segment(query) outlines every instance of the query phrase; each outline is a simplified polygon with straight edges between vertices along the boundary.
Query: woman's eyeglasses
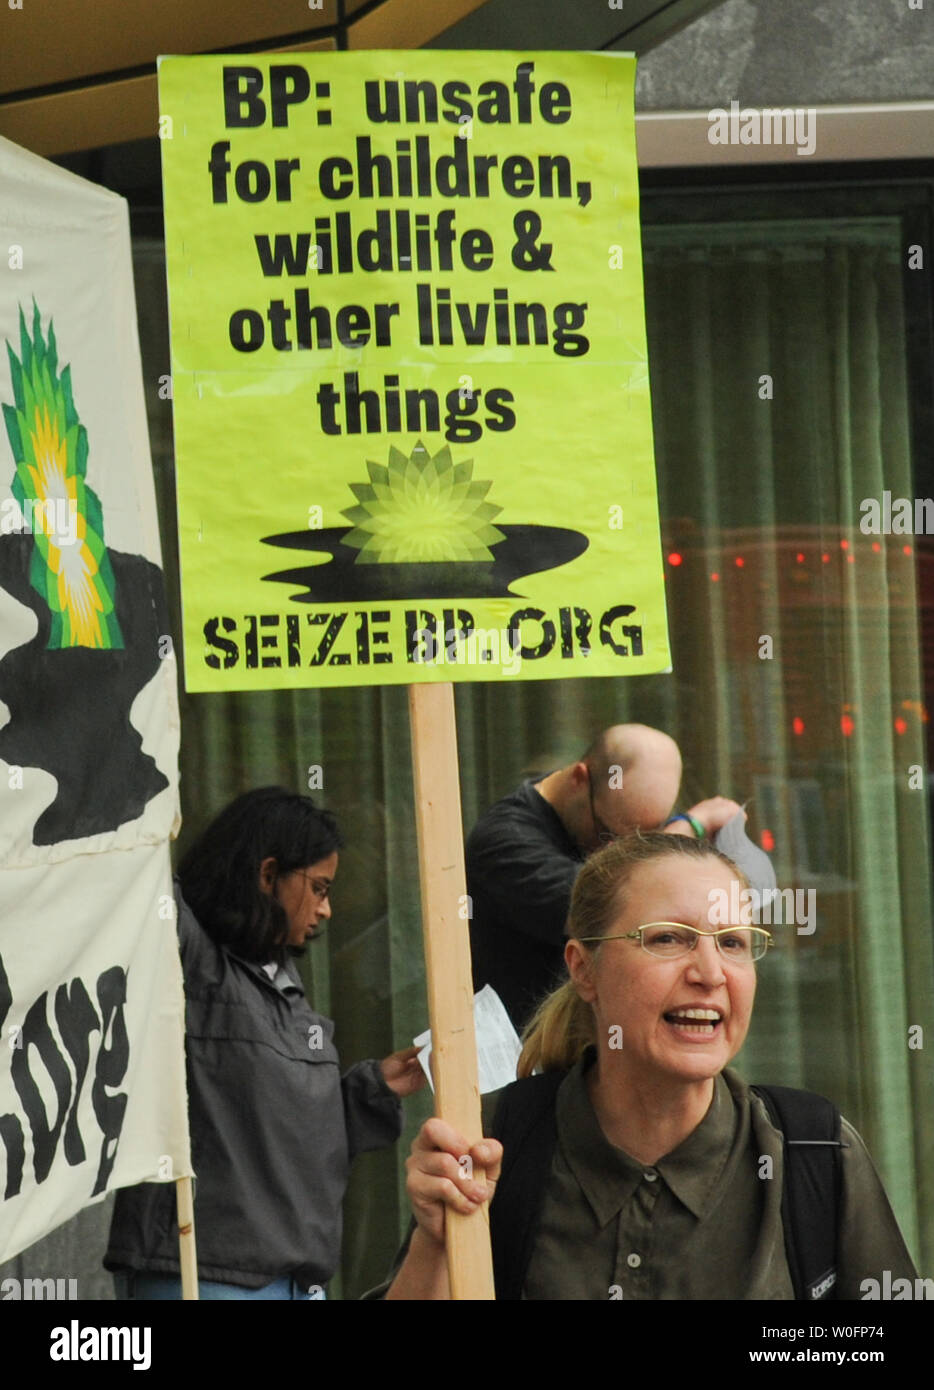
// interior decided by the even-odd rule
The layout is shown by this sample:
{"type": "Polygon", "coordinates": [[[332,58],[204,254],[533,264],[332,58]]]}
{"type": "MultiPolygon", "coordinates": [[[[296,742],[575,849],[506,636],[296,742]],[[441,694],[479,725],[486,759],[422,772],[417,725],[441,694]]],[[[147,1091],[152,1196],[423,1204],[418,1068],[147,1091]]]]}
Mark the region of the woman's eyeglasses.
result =
{"type": "Polygon", "coordinates": [[[296,870],[302,877],[306,878],[310,884],[313,894],[322,902],[328,898],[332,885],[331,881],[312,878],[306,871],[296,870]]]}
{"type": "Polygon", "coordinates": [[[774,942],[771,933],[759,927],[729,927],[714,931],[705,931],[683,924],[660,922],[643,925],[629,933],[595,938],[577,938],[584,943],[597,943],[609,940],[638,940],[643,949],[656,958],[672,960],[680,958],[695,950],[699,937],[706,936],[712,937],[721,956],[735,963],[750,964],[762,959],[774,942]]]}

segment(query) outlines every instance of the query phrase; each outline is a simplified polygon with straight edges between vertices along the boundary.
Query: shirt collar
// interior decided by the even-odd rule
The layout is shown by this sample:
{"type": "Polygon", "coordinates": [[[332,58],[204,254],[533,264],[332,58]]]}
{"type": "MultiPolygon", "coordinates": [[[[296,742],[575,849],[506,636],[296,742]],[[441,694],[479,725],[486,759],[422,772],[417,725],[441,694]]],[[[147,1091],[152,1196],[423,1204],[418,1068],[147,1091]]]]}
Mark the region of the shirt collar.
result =
{"type": "Polygon", "coordinates": [[[224,947],[226,954],[233,959],[263,984],[274,989],[279,993],[305,993],[292,961],[287,958],[281,966],[276,966],[274,962],[264,963],[248,960],[229,948],[224,947]]]}
{"type": "Polygon", "coordinates": [[[273,962],[261,967],[276,987],[283,993],[294,993],[304,994],[303,988],[298,978],[296,968],[290,960],[286,959],[281,965],[273,962]],[[269,972],[272,966],[272,973],[269,972]]]}
{"type": "Polygon", "coordinates": [[[677,1198],[699,1219],[708,1213],[719,1198],[721,1177],[730,1155],[736,1124],[736,1113],[732,1095],[722,1075],[716,1076],[712,1103],[700,1124],[677,1148],[653,1165],[644,1165],[610,1143],[602,1131],[589,1098],[585,1076],[595,1057],[591,1048],[559,1087],[556,1104],[557,1139],[565,1158],[601,1226],[614,1219],[649,1171],[659,1174],[677,1198]]]}
{"type": "Polygon", "coordinates": [[[715,1079],[713,1099],[702,1121],[681,1144],[658,1162],[655,1167],[674,1194],[698,1219],[705,1218],[722,1194],[722,1177],[731,1153],[738,1118],[732,1095],[721,1073],[715,1079]]]}
{"type": "Polygon", "coordinates": [[[593,1052],[591,1048],[571,1071],[559,1088],[556,1101],[556,1121],[559,1147],[600,1225],[606,1226],[630,1198],[644,1176],[644,1168],[623,1151],[610,1144],[599,1125],[587,1091],[585,1076],[593,1060],[593,1052]]]}

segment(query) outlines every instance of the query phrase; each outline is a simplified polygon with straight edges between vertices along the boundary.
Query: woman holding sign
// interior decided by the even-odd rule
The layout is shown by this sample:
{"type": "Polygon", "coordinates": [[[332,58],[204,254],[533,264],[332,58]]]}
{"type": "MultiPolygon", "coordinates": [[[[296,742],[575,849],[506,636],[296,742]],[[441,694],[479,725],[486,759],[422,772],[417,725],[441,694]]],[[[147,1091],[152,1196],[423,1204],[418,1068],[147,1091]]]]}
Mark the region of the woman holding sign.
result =
{"type": "MultiPolygon", "coordinates": [[[[181,860],[177,880],[178,930],[186,993],[186,1046],[200,1298],[212,1299],[319,1299],[339,1260],[342,1200],[353,1155],[395,1142],[401,1130],[400,1099],[424,1084],[415,1048],[355,1065],[341,1078],[331,1021],[311,1009],[290,955],[320,935],[331,914],[330,897],[342,842],[335,819],[307,798],[275,787],[247,792],[223,810],[181,860]]],[[[117,1272],[118,1296],[173,1300],[181,1297],[174,1183],[144,1183],[118,1192],[104,1266],[117,1272]]]]}
{"type": "Polygon", "coordinates": [[[829,1102],[806,1092],[751,1086],[728,1067],[746,1038],[756,989],[756,966],[772,944],[769,931],[749,924],[710,929],[711,904],[744,878],[708,841],[655,833],[613,842],[587,860],[574,885],[565,955],[571,979],[547,998],[529,1026],[519,1069],[524,1078],[500,1092],[490,1138],[473,1146],[436,1118],[423,1125],[409,1160],[409,1191],[417,1224],[387,1298],[449,1298],[444,1245],[445,1209],[476,1214],[490,1194],[470,1177],[473,1163],[488,1170],[495,1195],[489,1213],[498,1299],[727,1299],[860,1298],[872,1280],[914,1278],[913,1265],[862,1140],[829,1102]]]}

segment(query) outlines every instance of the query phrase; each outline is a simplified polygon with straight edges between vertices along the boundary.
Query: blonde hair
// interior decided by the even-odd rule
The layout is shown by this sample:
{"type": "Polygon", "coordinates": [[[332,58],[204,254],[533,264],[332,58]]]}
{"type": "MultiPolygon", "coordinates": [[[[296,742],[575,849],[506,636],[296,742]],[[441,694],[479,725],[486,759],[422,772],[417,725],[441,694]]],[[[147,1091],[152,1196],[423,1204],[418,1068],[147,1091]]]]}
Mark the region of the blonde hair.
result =
{"type": "MultiPolygon", "coordinates": [[[[636,832],[613,841],[589,857],[574,883],[567,925],[567,936],[578,939],[603,936],[626,906],[625,888],[635,869],[667,856],[720,860],[745,886],[749,885],[740,870],[708,840],[658,832],[636,832]]],[[[536,1070],[567,1070],[574,1066],[588,1047],[597,1041],[592,1007],[580,997],[573,982],[568,979],[543,1000],[523,1031],[523,1044],[517,1069],[519,1079],[536,1070]]],[[[600,943],[585,949],[599,952],[600,943]]]]}

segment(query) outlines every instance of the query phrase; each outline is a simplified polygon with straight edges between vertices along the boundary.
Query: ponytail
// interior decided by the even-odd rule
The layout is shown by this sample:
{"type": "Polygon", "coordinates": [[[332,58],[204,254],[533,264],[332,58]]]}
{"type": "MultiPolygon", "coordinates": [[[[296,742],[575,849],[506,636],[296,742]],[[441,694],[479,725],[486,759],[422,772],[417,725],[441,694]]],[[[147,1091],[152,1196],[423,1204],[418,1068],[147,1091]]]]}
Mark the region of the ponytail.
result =
{"type": "Polygon", "coordinates": [[[566,981],[542,1001],[523,1033],[523,1045],[517,1068],[517,1077],[524,1078],[536,1070],[569,1070],[596,1039],[592,1009],[578,994],[573,982],[566,981]]]}

